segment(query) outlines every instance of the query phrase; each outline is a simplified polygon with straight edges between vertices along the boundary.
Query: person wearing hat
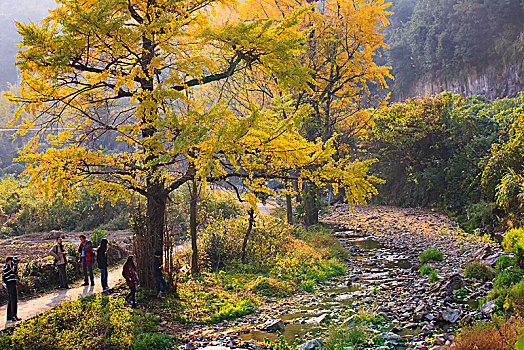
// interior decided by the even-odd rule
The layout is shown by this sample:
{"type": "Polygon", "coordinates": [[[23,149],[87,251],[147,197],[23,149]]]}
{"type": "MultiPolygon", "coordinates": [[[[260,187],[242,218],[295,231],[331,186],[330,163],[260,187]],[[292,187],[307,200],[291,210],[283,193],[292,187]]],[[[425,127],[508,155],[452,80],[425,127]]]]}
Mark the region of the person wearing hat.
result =
{"type": "Polygon", "coordinates": [[[3,281],[6,285],[6,288],[8,293],[7,316],[7,322],[18,321],[22,320],[17,316],[17,290],[16,286],[17,282],[17,267],[18,261],[16,257],[7,257],[5,263],[3,270],[3,281]]]}
{"type": "Polygon", "coordinates": [[[161,299],[163,299],[162,295],[164,291],[167,286],[167,284],[163,275],[162,252],[161,250],[156,250],[153,259],[153,276],[156,284],[157,292],[157,297],[161,299]]]}

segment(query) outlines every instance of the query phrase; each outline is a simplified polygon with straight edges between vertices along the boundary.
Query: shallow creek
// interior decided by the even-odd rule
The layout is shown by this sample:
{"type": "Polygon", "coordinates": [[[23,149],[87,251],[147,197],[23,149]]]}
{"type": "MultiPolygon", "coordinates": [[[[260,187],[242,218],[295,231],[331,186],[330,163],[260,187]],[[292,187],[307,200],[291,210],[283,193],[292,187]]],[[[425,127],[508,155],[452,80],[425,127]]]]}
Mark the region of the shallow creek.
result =
{"type": "MultiPolygon", "coordinates": [[[[281,313],[280,317],[285,323],[285,330],[283,334],[287,341],[292,343],[296,340],[304,341],[325,335],[327,327],[336,327],[346,323],[361,305],[364,299],[373,297],[377,287],[381,283],[393,281],[395,276],[412,267],[408,257],[393,252],[371,236],[356,231],[344,231],[339,233],[346,237],[340,240],[344,247],[353,253],[346,263],[348,272],[348,276],[333,279],[320,285],[313,298],[306,304],[299,304],[281,313]]],[[[240,335],[241,339],[247,341],[253,339],[261,343],[266,338],[273,340],[278,336],[274,333],[270,333],[257,330],[254,330],[246,334],[240,335]]]]}

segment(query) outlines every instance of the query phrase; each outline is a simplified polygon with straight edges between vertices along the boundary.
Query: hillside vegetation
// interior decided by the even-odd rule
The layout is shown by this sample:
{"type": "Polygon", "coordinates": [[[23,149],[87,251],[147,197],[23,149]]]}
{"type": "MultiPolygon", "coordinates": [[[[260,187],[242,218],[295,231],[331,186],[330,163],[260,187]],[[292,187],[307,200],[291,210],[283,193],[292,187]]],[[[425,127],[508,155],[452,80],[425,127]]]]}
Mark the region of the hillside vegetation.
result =
{"type": "Polygon", "coordinates": [[[441,81],[447,78],[455,77],[459,74],[467,74],[473,69],[481,70],[491,65],[500,66],[520,62],[524,56],[524,1],[520,0],[494,1],[484,0],[394,0],[391,9],[394,14],[390,16],[391,25],[388,29],[387,41],[391,48],[385,52],[395,80],[392,84],[394,93],[399,94],[405,93],[416,80],[441,81]]]}

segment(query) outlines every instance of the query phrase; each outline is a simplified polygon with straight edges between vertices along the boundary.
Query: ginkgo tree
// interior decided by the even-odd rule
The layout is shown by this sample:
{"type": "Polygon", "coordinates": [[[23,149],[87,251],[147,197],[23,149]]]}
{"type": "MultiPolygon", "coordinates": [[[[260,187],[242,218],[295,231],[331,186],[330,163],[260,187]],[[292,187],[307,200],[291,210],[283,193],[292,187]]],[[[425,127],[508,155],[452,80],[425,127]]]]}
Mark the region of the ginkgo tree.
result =
{"type": "MultiPolygon", "coordinates": [[[[296,57],[309,73],[308,89],[293,86],[291,91],[296,109],[306,106],[310,107],[310,111],[302,123],[301,132],[307,140],[312,141],[320,137],[324,142],[336,135],[337,159],[351,154],[351,144],[361,137],[363,132],[371,123],[371,114],[364,112],[368,108],[383,104],[388,95],[373,93],[387,87],[385,78],[390,77],[389,68],[376,62],[382,48],[387,47],[383,40],[386,35],[384,27],[388,25],[387,10],[391,4],[381,0],[321,0],[317,1],[305,0],[261,0],[253,3],[244,1],[241,11],[246,16],[253,19],[266,20],[273,18],[284,18],[301,6],[314,5],[304,15],[300,25],[301,29],[308,32],[305,42],[305,49],[296,57]]],[[[252,100],[254,96],[278,96],[282,94],[282,86],[278,84],[278,76],[269,77],[265,75],[250,79],[251,89],[246,93],[250,96],[244,100],[252,100]]],[[[317,185],[305,181],[305,223],[309,225],[318,223],[317,185]]],[[[235,93],[233,98],[238,101],[243,95],[235,93]]],[[[239,90],[247,91],[244,86],[240,85],[239,90]]]]}
{"type": "Polygon", "coordinates": [[[253,190],[243,194],[253,207],[257,201],[252,192],[264,189],[266,178],[277,178],[336,184],[347,188],[350,202],[360,202],[373,193],[373,177],[368,175],[367,164],[347,159],[334,160],[333,138],[306,140],[298,131],[304,117],[310,114],[309,107],[293,108],[285,96],[273,100],[271,109],[251,104],[248,113],[237,113],[219,99],[206,95],[206,89],[247,70],[276,76],[281,84],[309,90],[310,76],[297,58],[304,49],[308,33],[300,24],[310,7],[297,7],[284,16],[274,19],[245,19],[240,14],[221,21],[219,14],[226,9],[236,14],[237,2],[230,0],[57,0],[58,6],[39,24],[15,23],[22,38],[17,64],[21,73],[19,94],[10,94],[10,99],[21,106],[13,122],[24,112],[26,116],[19,124],[19,132],[40,129],[20,154],[19,160],[25,162],[31,185],[47,196],[59,191],[67,194],[75,186],[86,185],[111,198],[130,192],[138,193],[146,199],[146,232],[141,242],[143,255],[138,257],[139,275],[149,284],[152,252],[163,247],[166,207],[171,192],[188,182],[218,182],[237,177],[253,190]],[[103,149],[99,140],[106,134],[113,135],[122,144],[116,152],[103,149]],[[43,152],[36,151],[43,134],[50,146],[43,152]]]}

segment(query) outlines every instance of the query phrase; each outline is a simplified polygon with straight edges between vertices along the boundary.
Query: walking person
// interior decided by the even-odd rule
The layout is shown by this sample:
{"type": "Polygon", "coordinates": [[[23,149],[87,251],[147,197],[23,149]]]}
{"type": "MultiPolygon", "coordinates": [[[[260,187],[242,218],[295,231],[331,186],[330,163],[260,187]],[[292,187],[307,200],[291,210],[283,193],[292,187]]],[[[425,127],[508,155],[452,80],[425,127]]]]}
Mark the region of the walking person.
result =
{"type": "Polygon", "coordinates": [[[130,289],[130,293],[125,298],[126,302],[131,303],[133,309],[137,309],[136,300],[136,289],[139,285],[139,281],[133,256],[129,256],[124,264],[122,274],[126,281],[126,282],[130,289]]]}
{"type": "Polygon", "coordinates": [[[100,245],[97,249],[96,259],[97,257],[97,263],[100,270],[101,277],[101,281],[102,289],[105,291],[110,289],[108,286],[108,266],[107,259],[108,241],[105,237],[100,241],[100,245]]]}
{"type": "Polygon", "coordinates": [[[164,297],[162,296],[167,286],[163,273],[162,254],[162,250],[156,250],[153,259],[153,276],[156,284],[157,294],[157,298],[163,299],[164,297]]]}
{"type": "Polygon", "coordinates": [[[7,257],[5,263],[3,270],[3,282],[5,283],[8,294],[7,315],[7,322],[18,321],[22,320],[17,316],[17,267],[18,261],[16,257],[7,257]]]}
{"type": "Polygon", "coordinates": [[[59,288],[64,289],[69,289],[67,279],[67,274],[66,270],[67,266],[67,259],[66,255],[67,255],[66,251],[63,245],[63,241],[61,237],[57,237],[57,243],[50,249],[49,254],[54,257],[55,261],[55,265],[57,266],[59,278],[59,288]]]}
{"type": "Polygon", "coordinates": [[[88,286],[90,281],[92,286],[94,286],[93,264],[94,252],[92,247],[92,243],[85,238],[87,237],[83,234],[79,236],[81,242],[78,251],[80,254],[83,270],[84,278],[84,282],[83,286],[88,286]]]}

